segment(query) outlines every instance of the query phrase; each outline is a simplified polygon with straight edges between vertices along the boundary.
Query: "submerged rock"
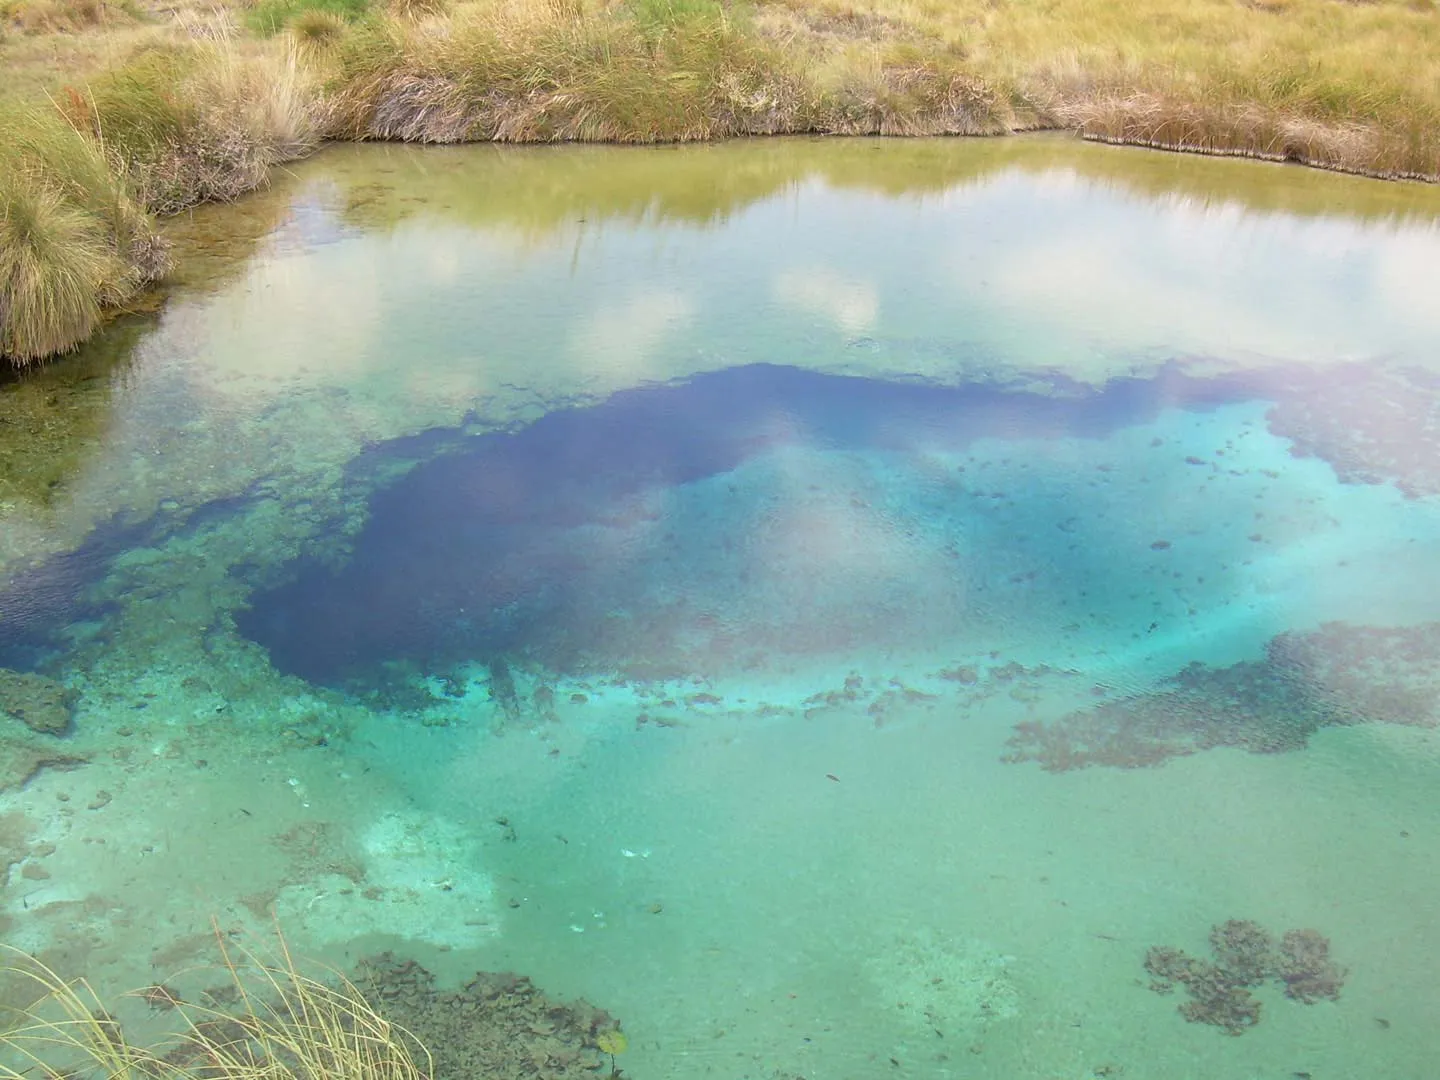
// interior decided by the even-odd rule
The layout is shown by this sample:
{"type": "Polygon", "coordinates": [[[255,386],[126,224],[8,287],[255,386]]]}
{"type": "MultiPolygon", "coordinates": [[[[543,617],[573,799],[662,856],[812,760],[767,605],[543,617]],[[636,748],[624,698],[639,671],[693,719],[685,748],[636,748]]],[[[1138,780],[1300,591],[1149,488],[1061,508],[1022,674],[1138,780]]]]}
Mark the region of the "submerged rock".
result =
{"type": "Polygon", "coordinates": [[[617,1022],[607,1013],[583,1001],[567,1003],[547,996],[526,977],[512,973],[479,973],[457,990],[437,988],[434,975],[414,961],[387,953],[363,961],[357,983],[367,990],[388,1021],[402,1027],[425,1046],[432,1058],[434,1080],[474,1080],[479,1077],[543,1077],[549,1080],[594,1076],[605,1063],[605,1046],[622,1045],[617,1022]]]}
{"type": "Polygon", "coordinates": [[[22,722],[35,733],[57,736],[69,734],[72,718],[72,694],[61,684],[43,676],[0,669],[0,714],[22,722]]]}

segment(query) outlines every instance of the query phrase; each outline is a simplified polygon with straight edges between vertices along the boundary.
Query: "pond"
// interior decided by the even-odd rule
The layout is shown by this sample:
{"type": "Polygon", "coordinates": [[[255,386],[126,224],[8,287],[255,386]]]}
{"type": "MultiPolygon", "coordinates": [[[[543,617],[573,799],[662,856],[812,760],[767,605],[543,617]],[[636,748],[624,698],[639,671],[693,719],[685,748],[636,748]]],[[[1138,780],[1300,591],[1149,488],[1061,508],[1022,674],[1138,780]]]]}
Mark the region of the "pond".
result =
{"type": "MultiPolygon", "coordinates": [[[[1440,927],[1429,914],[1440,873],[1440,373],[1440,190],[1251,164],[1027,138],[987,141],[774,140],[660,149],[352,146],[325,150],[252,198],[176,221],[177,286],[160,314],[128,316],[75,356],[0,386],[0,816],[4,939],[113,994],[216,961],[215,935],[263,943],[277,922],[295,953],[344,968],[389,950],[456,986],[478,971],[519,973],[555,1001],[585,1000],[622,1022],[630,1047],[615,1062],[631,1078],[1429,1076],[1440,927]]],[[[553,1061],[496,1075],[577,1075],[553,1061]]]]}

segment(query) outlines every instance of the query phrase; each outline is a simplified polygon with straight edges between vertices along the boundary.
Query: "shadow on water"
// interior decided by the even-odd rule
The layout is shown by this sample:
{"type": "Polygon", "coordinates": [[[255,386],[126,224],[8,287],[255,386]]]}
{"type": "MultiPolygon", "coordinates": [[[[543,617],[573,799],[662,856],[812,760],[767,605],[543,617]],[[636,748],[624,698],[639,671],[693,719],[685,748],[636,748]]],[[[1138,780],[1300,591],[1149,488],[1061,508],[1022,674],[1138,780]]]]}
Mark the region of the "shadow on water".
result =
{"type": "MultiPolygon", "coordinates": [[[[348,563],[338,569],[302,560],[288,583],[258,594],[239,620],[241,630],[269,648],[275,666],[322,684],[366,683],[393,661],[408,661],[431,673],[502,656],[570,674],[619,668],[636,677],[711,674],[761,665],[768,654],[803,655],[851,647],[888,633],[913,642],[941,630],[966,604],[964,593],[997,572],[1001,556],[971,553],[975,566],[947,565],[930,581],[920,567],[870,579],[872,565],[915,556],[914,531],[949,527],[920,520],[904,508],[870,505],[810,455],[866,454],[901,485],[932,485],[953,504],[970,484],[934,461],[964,452],[975,440],[1093,438],[1152,419],[1164,408],[1199,410],[1256,396],[1256,387],[1237,379],[1196,380],[1171,369],[1150,380],[1115,380],[1100,392],[1062,384],[1045,393],[975,386],[952,388],[827,375],[755,364],[668,385],[618,393],[599,406],[554,412],[516,432],[473,436],[377,493],[348,563]],[[864,566],[827,558],[827,531],[869,530],[864,566]],[[791,511],[815,493],[835,505],[791,511]]],[[[1106,538],[1094,532],[1073,542],[1074,559],[1108,558],[1106,538]]],[[[1095,580],[1118,572],[1069,565],[1060,578],[1095,580]]],[[[945,547],[939,532],[919,548],[945,547]]]]}

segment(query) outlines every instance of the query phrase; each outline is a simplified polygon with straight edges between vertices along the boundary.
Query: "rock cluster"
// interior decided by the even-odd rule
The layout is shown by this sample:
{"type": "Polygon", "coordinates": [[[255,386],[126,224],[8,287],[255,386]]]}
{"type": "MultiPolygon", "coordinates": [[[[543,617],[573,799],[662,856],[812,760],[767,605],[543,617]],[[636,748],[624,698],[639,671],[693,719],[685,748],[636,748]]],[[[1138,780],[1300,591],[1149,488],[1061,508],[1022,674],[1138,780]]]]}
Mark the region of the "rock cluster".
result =
{"type": "Polygon", "coordinates": [[[1213,960],[1200,959],[1170,946],[1153,946],[1146,954],[1144,964],[1152,979],[1150,986],[1156,993],[1169,994],[1178,983],[1186,988],[1188,998],[1178,1009],[1187,1021],[1217,1026],[1236,1037],[1260,1022],[1261,1004],[1250,991],[1272,980],[1283,985],[1287,998],[1307,1004],[1338,997],[1346,973],[1329,958],[1329,941],[1313,929],[1288,930],[1277,945],[1271,934],[1251,920],[1230,920],[1213,928],[1210,937],[1213,960]]]}

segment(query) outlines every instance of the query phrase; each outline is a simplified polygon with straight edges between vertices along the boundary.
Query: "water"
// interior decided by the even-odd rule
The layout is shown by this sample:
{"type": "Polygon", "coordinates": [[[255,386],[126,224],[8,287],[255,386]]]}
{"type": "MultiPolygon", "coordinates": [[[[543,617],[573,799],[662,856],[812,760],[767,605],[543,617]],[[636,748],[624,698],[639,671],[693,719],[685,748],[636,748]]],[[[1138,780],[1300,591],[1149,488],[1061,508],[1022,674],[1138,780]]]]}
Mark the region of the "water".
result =
{"type": "Polygon", "coordinates": [[[72,696],[74,731],[60,739],[10,722],[0,767],[5,939],[114,990],[215,959],[209,925],[263,935],[273,910],[296,951],[340,965],[391,948],[454,980],[478,969],[522,971],[558,998],[585,997],[622,1019],[632,1044],[620,1062],[633,1077],[1429,1077],[1440,935],[1427,911],[1440,873],[1440,556],[1436,432],[1440,194],[1284,168],[1112,150],[1047,139],[983,142],[778,141],[660,150],[351,147],[326,151],[254,199],[177,222],[181,288],[160,317],[123,323],[73,360],[0,388],[0,665],[58,679],[72,696]],[[1252,997],[1199,1003],[1241,1034],[1182,1016],[1188,993],[1155,994],[1146,950],[1169,945],[1209,960],[1211,928],[1232,919],[1322,934],[1344,973],[1271,961],[1252,997]]]}

